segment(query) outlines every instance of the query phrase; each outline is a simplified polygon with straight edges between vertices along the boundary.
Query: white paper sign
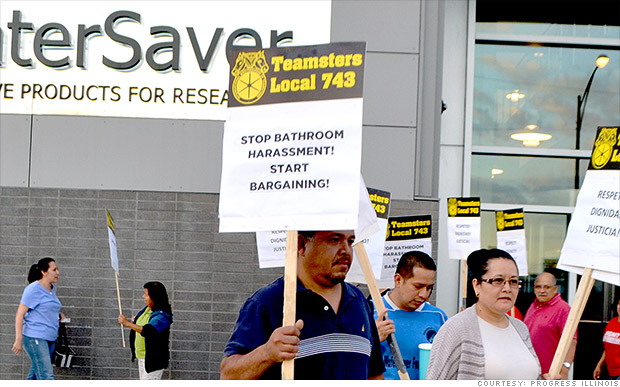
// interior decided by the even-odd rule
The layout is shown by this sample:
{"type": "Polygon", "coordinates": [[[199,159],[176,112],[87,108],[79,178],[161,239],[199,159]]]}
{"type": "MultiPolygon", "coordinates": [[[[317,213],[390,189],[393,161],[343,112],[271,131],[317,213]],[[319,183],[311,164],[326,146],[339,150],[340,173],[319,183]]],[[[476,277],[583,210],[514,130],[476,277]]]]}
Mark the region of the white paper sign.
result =
{"type": "Polygon", "coordinates": [[[110,213],[106,209],[106,214],[108,227],[109,245],[110,250],[111,264],[112,268],[118,273],[119,271],[119,267],[117,251],[117,243],[115,233],[114,223],[110,213]]]}
{"type": "Polygon", "coordinates": [[[576,206],[570,222],[560,258],[560,263],[575,266],[585,267],[620,274],[620,170],[604,170],[598,171],[588,170],[578,196],[576,206]]]}
{"type": "MultiPolygon", "coordinates": [[[[262,231],[256,233],[258,255],[260,268],[284,267],[286,255],[287,232],[283,230],[278,231],[262,231]]],[[[372,238],[380,229],[375,211],[369,198],[367,189],[361,176],[360,177],[359,214],[359,226],[355,231],[355,237],[357,241],[361,237],[368,237],[372,238]]],[[[383,243],[381,243],[381,248],[383,247],[383,243]]],[[[356,261],[354,258],[354,266],[356,261]]]]}
{"type": "Polygon", "coordinates": [[[421,251],[431,256],[432,252],[432,232],[431,215],[417,215],[415,216],[410,216],[390,217],[388,221],[388,233],[384,249],[381,271],[381,276],[377,280],[377,285],[381,288],[394,288],[394,275],[398,264],[403,254],[409,251],[421,251]]]}
{"type": "Polygon", "coordinates": [[[286,230],[337,230],[356,229],[358,222],[359,177],[361,165],[362,114],[362,84],[365,43],[343,43],[337,44],[273,49],[250,53],[239,52],[237,65],[231,70],[231,88],[239,99],[229,101],[228,116],[224,134],[219,210],[220,232],[236,232],[286,230]],[[320,64],[325,57],[326,68],[303,70],[305,58],[314,59],[320,64]],[[247,85],[250,79],[260,86],[257,93],[247,85]],[[299,61],[299,73],[292,65],[294,59],[299,61]],[[280,102],[294,100],[300,102],[280,102]]]}
{"type": "Polygon", "coordinates": [[[515,260],[517,264],[519,276],[528,276],[528,268],[524,218],[524,212],[522,208],[499,211],[495,212],[497,231],[497,248],[508,252],[515,260]]]}
{"type": "Polygon", "coordinates": [[[473,198],[448,198],[448,214],[447,225],[448,235],[449,259],[466,260],[470,253],[481,248],[480,225],[480,198],[475,197],[473,198]]]}
{"type": "Polygon", "coordinates": [[[516,230],[510,230],[497,232],[497,248],[507,252],[515,259],[518,268],[519,276],[527,276],[528,274],[527,256],[525,232],[524,228],[516,230]]]}

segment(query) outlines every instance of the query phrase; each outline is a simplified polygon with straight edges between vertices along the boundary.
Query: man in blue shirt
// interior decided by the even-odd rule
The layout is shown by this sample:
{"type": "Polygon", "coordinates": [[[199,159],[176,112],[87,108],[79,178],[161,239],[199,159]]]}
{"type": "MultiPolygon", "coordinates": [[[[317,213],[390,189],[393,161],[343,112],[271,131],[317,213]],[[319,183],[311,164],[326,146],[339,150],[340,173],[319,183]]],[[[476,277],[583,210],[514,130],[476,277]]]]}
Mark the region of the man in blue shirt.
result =
{"type": "Polygon", "coordinates": [[[394,277],[395,287],[382,297],[387,310],[379,317],[375,309],[375,317],[381,343],[384,364],[386,368],[385,379],[399,380],[398,370],[386,339],[390,333],[394,333],[406,368],[411,380],[419,380],[419,350],[418,345],[422,343],[431,343],[436,333],[447,319],[447,315],[440,309],[427,302],[430,296],[435,283],[436,266],[432,258],[422,251],[411,251],[404,254],[398,263],[394,277]]]}
{"type": "Polygon", "coordinates": [[[355,238],[354,231],[333,231],[299,232],[298,245],[296,325],[282,327],[283,313],[283,277],[259,290],[246,301],[241,310],[232,335],[226,346],[220,370],[222,379],[281,379],[281,362],[295,358],[295,379],[381,379],[384,371],[378,335],[372,313],[362,292],[354,286],[344,282],[353,258],[352,244],[355,238]]]}

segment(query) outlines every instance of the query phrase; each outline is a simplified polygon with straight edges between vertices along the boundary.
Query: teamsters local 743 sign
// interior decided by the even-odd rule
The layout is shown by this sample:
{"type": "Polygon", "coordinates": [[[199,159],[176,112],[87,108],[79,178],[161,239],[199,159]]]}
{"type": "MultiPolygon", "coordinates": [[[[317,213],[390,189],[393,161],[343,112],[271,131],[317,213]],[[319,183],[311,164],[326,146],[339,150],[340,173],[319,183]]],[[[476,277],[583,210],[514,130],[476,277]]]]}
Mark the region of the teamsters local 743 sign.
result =
{"type": "Polygon", "coordinates": [[[220,205],[220,232],[238,232],[284,230],[356,229],[357,223],[361,163],[363,74],[365,61],[365,43],[341,43],[332,44],[234,52],[229,87],[231,97],[228,103],[228,115],[224,133],[220,205]]]}

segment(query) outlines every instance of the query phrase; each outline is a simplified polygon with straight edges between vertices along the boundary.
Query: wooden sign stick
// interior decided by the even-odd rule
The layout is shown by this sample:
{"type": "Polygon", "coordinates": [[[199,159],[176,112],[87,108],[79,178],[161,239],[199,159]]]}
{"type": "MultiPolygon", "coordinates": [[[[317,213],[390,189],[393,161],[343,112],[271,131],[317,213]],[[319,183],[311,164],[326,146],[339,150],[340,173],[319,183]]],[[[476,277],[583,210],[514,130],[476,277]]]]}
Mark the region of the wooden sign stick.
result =
{"type": "MultiPolygon", "coordinates": [[[[290,326],[295,325],[297,278],[297,266],[298,244],[298,232],[289,230],[287,233],[287,240],[284,279],[284,294],[283,317],[283,326],[290,326]]],[[[282,363],[282,380],[294,380],[294,360],[287,360],[282,363]]]]}
{"type": "MultiPolygon", "coordinates": [[[[119,314],[122,314],[122,310],[121,303],[119,285],[118,278],[118,274],[115,270],[116,287],[117,291],[118,302],[119,310],[119,314]]],[[[123,348],[127,347],[126,346],[125,341],[124,332],[122,324],[121,325],[122,340],[123,348]]]]}
{"type": "MultiPolygon", "coordinates": [[[[359,262],[364,274],[372,299],[377,310],[378,317],[386,310],[380,293],[363,242],[359,242],[354,246],[359,262]]],[[[390,334],[389,340],[391,341],[390,346],[397,368],[399,376],[401,380],[410,380],[409,376],[407,372],[394,334],[390,334]]]]}
{"type": "Polygon", "coordinates": [[[549,373],[551,375],[556,375],[560,374],[561,368],[572,341],[580,319],[595,281],[591,276],[592,272],[592,268],[585,268],[576,294],[575,299],[571,308],[563,331],[550,368],[549,373]]]}
{"type": "Polygon", "coordinates": [[[461,283],[462,291],[461,289],[462,299],[461,311],[467,308],[467,284],[468,280],[467,261],[465,260],[461,260],[461,283]]]}

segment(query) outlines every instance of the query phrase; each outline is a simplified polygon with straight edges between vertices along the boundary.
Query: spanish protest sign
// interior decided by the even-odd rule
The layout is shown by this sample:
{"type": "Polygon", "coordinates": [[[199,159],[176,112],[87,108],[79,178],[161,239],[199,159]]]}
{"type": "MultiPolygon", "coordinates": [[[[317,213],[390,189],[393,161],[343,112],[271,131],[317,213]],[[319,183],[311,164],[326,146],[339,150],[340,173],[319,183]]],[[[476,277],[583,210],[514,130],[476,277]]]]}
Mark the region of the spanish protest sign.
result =
{"type": "Polygon", "coordinates": [[[620,135],[619,126],[613,127],[599,127],[597,133],[589,166],[577,198],[576,205],[569,226],[558,264],[558,268],[581,274],[584,268],[591,268],[593,278],[620,286],[620,135]]]}
{"type": "Polygon", "coordinates": [[[452,259],[466,260],[469,254],[474,251],[480,249],[481,244],[480,237],[480,197],[462,197],[460,198],[448,198],[448,236],[449,258],[452,259]]]}
{"type": "Polygon", "coordinates": [[[620,135],[618,126],[598,127],[590,162],[580,189],[557,267],[561,269],[583,275],[581,279],[551,365],[549,373],[558,375],[576,330],[595,280],[599,280],[620,286],[620,245],[619,241],[620,225],[620,135]]]}
{"type": "Polygon", "coordinates": [[[231,94],[224,134],[219,210],[220,232],[233,232],[295,230],[356,229],[358,219],[359,175],[361,167],[362,103],[363,74],[365,61],[365,43],[333,43],[335,44],[268,49],[249,52],[233,51],[235,62],[231,69],[230,86],[231,94]]]}
{"type": "Polygon", "coordinates": [[[518,208],[495,212],[497,232],[497,248],[506,251],[515,259],[518,268],[519,276],[528,276],[528,270],[526,242],[524,224],[524,213],[522,208],[518,208]]]}

